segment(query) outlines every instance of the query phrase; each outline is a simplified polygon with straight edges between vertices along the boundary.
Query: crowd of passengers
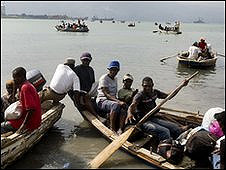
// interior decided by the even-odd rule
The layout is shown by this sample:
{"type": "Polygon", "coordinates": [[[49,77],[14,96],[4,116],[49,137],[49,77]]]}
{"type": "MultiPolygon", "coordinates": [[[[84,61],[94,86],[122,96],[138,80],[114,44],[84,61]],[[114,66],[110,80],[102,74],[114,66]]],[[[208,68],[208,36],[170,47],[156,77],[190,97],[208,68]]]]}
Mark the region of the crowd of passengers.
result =
{"type": "MultiPolygon", "coordinates": [[[[109,123],[109,128],[118,135],[122,135],[127,125],[134,125],[140,121],[146,114],[156,107],[156,99],[165,99],[169,94],[154,87],[154,82],[151,77],[148,76],[144,77],[141,83],[142,90],[134,89],[132,85],[134,79],[131,74],[125,74],[122,80],[123,84],[122,88],[118,90],[118,82],[117,75],[120,70],[120,65],[119,61],[112,60],[107,67],[107,72],[102,75],[98,81],[95,80],[95,74],[93,69],[90,65],[92,58],[90,53],[86,52],[80,56],[81,64],[75,65],[75,60],[72,58],[67,58],[64,63],[58,65],[52,78],[50,84],[41,91],[37,92],[36,88],[27,80],[25,67],[17,67],[12,72],[12,76],[13,80],[6,81],[6,86],[7,92],[1,97],[1,134],[11,131],[21,133],[25,130],[32,131],[38,128],[41,124],[41,103],[47,100],[52,100],[53,104],[58,104],[67,94],[72,100],[76,108],[81,111],[85,109],[89,111],[94,115],[103,123],[107,117],[109,123]],[[4,111],[13,103],[19,100],[22,108],[21,116],[17,119],[13,120],[6,120],[4,117],[4,111]]],[[[156,116],[159,111],[158,109],[155,114],[151,116],[140,127],[142,131],[148,134],[155,134],[158,141],[160,141],[171,138],[176,139],[183,133],[189,129],[189,126],[181,126],[171,121],[165,120],[160,117],[156,116]]],[[[213,109],[205,113],[202,124],[203,129],[212,133],[219,139],[224,139],[224,117],[225,113],[224,109],[213,109]],[[221,119],[216,119],[214,115],[220,113],[221,115],[221,119]],[[211,131],[210,126],[213,130],[213,122],[215,122],[215,131],[211,131]]],[[[182,82],[185,87],[188,83],[188,81],[186,79],[182,82]]]]}
{"type": "Polygon", "coordinates": [[[72,29],[76,30],[78,28],[87,27],[85,23],[86,22],[82,22],[82,24],[79,18],[77,23],[73,22],[75,23],[71,23],[67,22],[66,23],[63,21],[62,20],[62,24],[58,26],[64,29],[72,29]]]}

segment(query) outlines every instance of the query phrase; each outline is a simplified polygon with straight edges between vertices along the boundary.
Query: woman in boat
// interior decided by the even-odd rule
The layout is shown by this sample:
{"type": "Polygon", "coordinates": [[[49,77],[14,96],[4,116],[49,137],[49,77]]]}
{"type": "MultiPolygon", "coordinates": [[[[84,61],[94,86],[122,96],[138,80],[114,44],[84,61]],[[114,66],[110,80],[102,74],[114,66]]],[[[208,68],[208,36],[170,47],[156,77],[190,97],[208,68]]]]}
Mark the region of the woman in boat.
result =
{"type": "Polygon", "coordinates": [[[99,80],[98,93],[97,97],[96,102],[99,108],[106,113],[110,113],[110,129],[118,133],[116,134],[121,134],[123,130],[126,116],[126,110],[125,112],[126,104],[126,103],[117,99],[116,94],[117,96],[117,79],[116,75],[117,75],[120,69],[120,63],[117,61],[112,61],[107,68],[109,70],[108,74],[103,74],[99,80]],[[117,118],[119,118],[119,128],[117,128],[117,118]]]}
{"type": "MultiPolygon", "coordinates": [[[[154,108],[156,107],[156,102],[154,101],[158,98],[160,99],[164,99],[169,95],[157,89],[153,89],[154,84],[152,79],[150,77],[146,77],[142,80],[142,84],[143,90],[137,93],[134,97],[132,103],[129,107],[128,110],[128,114],[126,120],[126,124],[129,123],[133,123],[132,124],[136,123],[141,119],[149,112],[154,108]]],[[[183,129],[181,128],[176,124],[172,122],[164,120],[155,116],[151,116],[144,124],[141,125],[141,129],[145,132],[149,134],[153,134],[153,133],[157,135],[159,141],[170,138],[171,136],[174,140],[175,139],[181,134],[183,129]]],[[[185,87],[187,85],[186,81],[185,83],[185,87]]],[[[157,110],[156,113],[158,112],[157,110]]]]}

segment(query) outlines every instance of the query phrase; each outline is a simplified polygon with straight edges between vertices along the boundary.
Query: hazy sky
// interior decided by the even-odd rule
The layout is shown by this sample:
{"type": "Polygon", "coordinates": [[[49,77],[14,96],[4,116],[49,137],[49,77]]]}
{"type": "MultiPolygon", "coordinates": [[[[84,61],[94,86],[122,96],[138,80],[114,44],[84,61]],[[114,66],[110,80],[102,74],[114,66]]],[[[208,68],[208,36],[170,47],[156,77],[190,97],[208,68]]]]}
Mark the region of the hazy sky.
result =
{"type": "Polygon", "coordinates": [[[62,15],[65,14],[71,17],[75,17],[77,16],[82,17],[86,16],[90,18],[90,17],[94,15],[100,17],[113,17],[116,19],[135,20],[158,21],[172,21],[179,20],[183,22],[191,22],[198,19],[200,16],[205,22],[212,23],[224,23],[225,17],[225,1],[4,1],[6,8],[6,14],[19,14],[23,13],[30,14],[42,14],[53,15],[58,14],[62,15]]]}

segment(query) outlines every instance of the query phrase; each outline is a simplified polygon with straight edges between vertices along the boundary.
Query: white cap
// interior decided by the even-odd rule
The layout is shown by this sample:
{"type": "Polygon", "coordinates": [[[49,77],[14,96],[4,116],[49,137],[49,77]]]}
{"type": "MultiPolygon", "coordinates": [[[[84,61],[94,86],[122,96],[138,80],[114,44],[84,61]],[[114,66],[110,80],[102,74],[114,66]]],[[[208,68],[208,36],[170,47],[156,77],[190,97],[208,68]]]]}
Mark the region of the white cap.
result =
{"type": "Polygon", "coordinates": [[[132,75],[128,74],[126,74],[125,76],[124,74],[123,81],[127,79],[129,79],[133,81],[133,79],[132,75]]]}

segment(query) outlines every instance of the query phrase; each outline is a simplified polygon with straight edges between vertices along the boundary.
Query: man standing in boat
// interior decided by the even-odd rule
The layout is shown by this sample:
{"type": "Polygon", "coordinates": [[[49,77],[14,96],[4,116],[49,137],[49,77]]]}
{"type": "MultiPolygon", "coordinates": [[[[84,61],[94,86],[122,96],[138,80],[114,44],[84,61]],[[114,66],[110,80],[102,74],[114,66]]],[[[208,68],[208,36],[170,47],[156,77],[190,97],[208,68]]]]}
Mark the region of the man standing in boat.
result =
{"type": "Polygon", "coordinates": [[[13,79],[17,88],[19,88],[19,98],[20,104],[22,108],[22,112],[20,118],[18,119],[13,120],[9,120],[1,124],[1,134],[4,133],[11,131],[16,131],[19,133],[26,129],[30,131],[32,131],[38,128],[41,124],[41,105],[40,101],[39,96],[35,88],[26,78],[26,71],[23,67],[19,67],[15,69],[14,69],[12,73],[13,79]]]}
{"type": "MultiPolygon", "coordinates": [[[[82,63],[83,64],[78,65],[73,68],[73,70],[79,78],[80,82],[80,91],[82,91],[84,92],[80,99],[81,107],[84,106],[86,106],[89,111],[94,114],[97,118],[103,122],[104,121],[96,112],[92,104],[91,99],[91,98],[96,96],[95,90],[96,91],[98,84],[99,83],[95,83],[95,76],[93,68],[90,65],[90,63],[92,59],[91,54],[87,52],[86,52],[81,55],[80,59],[82,63]]],[[[69,91],[68,93],[71,98],[72,98],[73,91],[69,91]]],[[[82,110],[84,108],[78,108],[82,110]]]]}
{"type": "MultiPolygon", "coordinates": [[[[158,97],[160,99],[164,99],[169,95],[156,89],[153,89],[154,84],[152,79],[150,77],[146,77],[142,80],[142,84],[143,90],[139,92],[134,96],[132,104],[129,106],[128,110],[128,114],[125,123],[132,123],[132,124],[136,123],[141,119],[150,111],[157,106],[155,101],[158,97]]],[[[163,120],[164,119],[159,118],[156,116],[151,116],[146,122],[141,125],[141,129],[145,132],[151,134],[155,133],[158,137],[159,141],[170,138],[171,136],[174,140],[175,139],[182,133],[182,129],[176,124],[172,122],[163,120]]],[[[157,113],[159,110],[155,112],[157,113]]]]}

